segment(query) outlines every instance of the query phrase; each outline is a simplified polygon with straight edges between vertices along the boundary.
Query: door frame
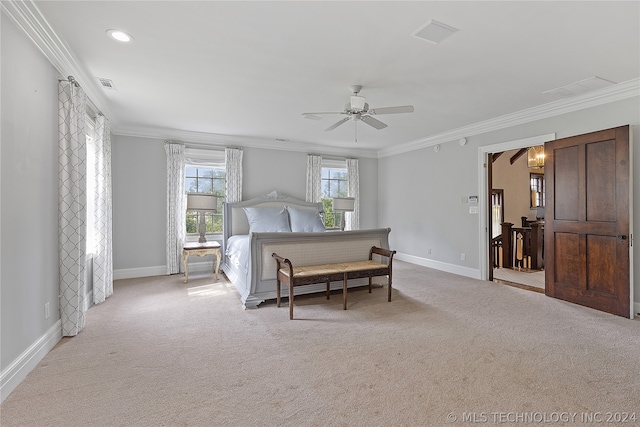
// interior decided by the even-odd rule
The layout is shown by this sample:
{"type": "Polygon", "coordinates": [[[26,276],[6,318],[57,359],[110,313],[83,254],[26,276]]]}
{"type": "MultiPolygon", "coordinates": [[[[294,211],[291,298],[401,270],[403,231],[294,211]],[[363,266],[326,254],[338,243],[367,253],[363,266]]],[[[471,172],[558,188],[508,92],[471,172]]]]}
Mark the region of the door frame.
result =
{"type": "Polygon", "coordinates": [[[488,197],[489,189],[489,182],[487,162],[488,162],[488,154],[510,150],[542,145],[546,142],[556,139],[556,133],[542,135],[499,143],[478,147],[478,192],[479,198],[478,202],[479,210],[479,242],[480,280],[489,280],[490,259],[489,254],[489,248],[490,242],[488,217],[489,203],[488,197]]]}

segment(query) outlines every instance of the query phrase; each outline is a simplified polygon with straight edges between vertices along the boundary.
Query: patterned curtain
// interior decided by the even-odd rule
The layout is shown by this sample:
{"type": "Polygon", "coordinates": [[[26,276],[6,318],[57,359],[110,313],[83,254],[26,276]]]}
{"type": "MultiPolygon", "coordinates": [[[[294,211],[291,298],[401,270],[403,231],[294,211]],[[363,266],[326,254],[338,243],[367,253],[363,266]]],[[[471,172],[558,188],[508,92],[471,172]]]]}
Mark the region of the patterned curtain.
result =
{"type": "Polygon", "coordinates": [[[306,196],[306,201],[316,203],[320,202],[322,197],[321,188],[322,162],[322,157],[317,155],[307,155],[306,196]]]}
{"type": "Polygon", "coordinates": [[[167,275],[181,273],[181,264],[182,251],[186,235],[186,207],[185,184],[185,156],[183,144],[170,141],[165,141],[165,149],[167,157],[167,222],[166,241],[167,275]]]}
{"type": "Polygon", "coordinates": [[[346,162],[348,177],[348,197],[355,197],[354,212],[347,212],[345,216],[345,230],[357,230],[360,228],[359,217],[359,174],[358,159],[347,159],[346,162]]]}
{"type": "Polygon", "coordinates": [[[243,169],[242,167],[243,153],[242,149],[232,148],[225,148],[226,187],[225,202],[232,203],[242,201],[243,169]]]}
{"type": "Polygon", "coordinates": [[[86,95],[83,91],[70,76],[68,81],[59,81],[59,102],[59,235],[59,275],[61,320],[63,336],[75,336],[84,328],[84,298],[86,293],[85,272],[86,228],[86,137],[85,129],[86,95]]]}
{"type": "Polygon", "coordinates": [[[105,299],[113,294],[112,230],[112,196],[110,122],[100,114],[96,120],[95,155],[94,228],[96,247],[96,252],[93,258],[93,302],[97,304],[105,301],[105,299]]]}

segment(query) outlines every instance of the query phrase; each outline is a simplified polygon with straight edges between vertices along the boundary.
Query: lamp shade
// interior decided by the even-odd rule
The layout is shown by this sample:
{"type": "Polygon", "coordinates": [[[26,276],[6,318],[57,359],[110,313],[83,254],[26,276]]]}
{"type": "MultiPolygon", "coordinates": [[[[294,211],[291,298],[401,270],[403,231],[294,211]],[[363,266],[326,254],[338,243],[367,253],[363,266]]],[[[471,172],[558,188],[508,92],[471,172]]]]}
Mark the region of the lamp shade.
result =
{"type": "Polygon", "coordinates": [[[187,193],[187,211],[217,211],[217,196],[212,194],[192,193],[187,193]]]}
{"type": "Polygon", "coordinates": [[[354,211],[355,201],[355,197],[348,197],[344,198],[333,198],[333,210],[336,211],[350,212],[354,211]]]}

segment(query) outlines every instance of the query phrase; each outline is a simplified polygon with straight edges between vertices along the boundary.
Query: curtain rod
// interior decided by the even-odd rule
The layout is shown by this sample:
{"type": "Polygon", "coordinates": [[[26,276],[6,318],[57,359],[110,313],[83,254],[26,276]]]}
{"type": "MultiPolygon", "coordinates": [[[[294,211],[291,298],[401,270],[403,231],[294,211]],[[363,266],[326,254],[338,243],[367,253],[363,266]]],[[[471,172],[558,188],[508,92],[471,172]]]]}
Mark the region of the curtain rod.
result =
{"type": "Polygon", "coordinates": [[[326,156],[319,154],[308,154],[322,157],[323,160],[344,161],[350,159],[358,159],[355,157],[342,157],[330,156],[326,156]]]}
{"type": "MultiPolygon", "coordinates": [[[[91,99],[88,96],[86,97],[88,105],[91,110],[93,110],[93,113],[99,116],[104,116],[102,112],[100,110],[91,99]]],[[[81,88],[81,86],[77,80],[72,76],[68,76],[67,79],[59,78],[58,79],[59,83],[60,82],[64,81],[69,83],[76,87],[81,88]]]]}
{"type": "Polygon", "coordinates": [[[79,83],[73,76],[68,76],[67,79],[58,78],[58,81],[65,81],[70,83],[77,87],[81,87],[79,83]]]}

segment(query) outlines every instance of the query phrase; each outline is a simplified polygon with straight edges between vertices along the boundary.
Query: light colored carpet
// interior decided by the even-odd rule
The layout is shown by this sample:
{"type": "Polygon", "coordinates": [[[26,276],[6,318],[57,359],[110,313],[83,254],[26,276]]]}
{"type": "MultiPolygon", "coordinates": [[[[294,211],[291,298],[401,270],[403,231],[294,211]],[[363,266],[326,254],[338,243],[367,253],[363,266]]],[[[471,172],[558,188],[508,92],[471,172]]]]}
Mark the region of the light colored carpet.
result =
{"type": "Polygon", "coordinates": [[[579,425],[585,414],[640,411],[640,323],[549,298],[543,294],[468,278],[396,261],[394,265],[395,288],[393,302],[386,302],[386,289],[350,290],[348,311],[341,310],[341,294],[334,294],[329,302],[321,295],[296,298],[295,321],[288,320],[288,310],[267,302],[257,310],[243,311],[233,287],[222,279],[214,283],[212,275],[193,275],[189,284],[183,284],[181,275],[116,281],[114,296],[88,311],[86,329],[75,338],[66,338],[52,350],[0,407],[0,425],[7,426],[422,426],[467,425],[487,417],[485,424],[516,425],[506,421],[519,414],[533,421],[560,420],[551,425],[579,425]]]}

